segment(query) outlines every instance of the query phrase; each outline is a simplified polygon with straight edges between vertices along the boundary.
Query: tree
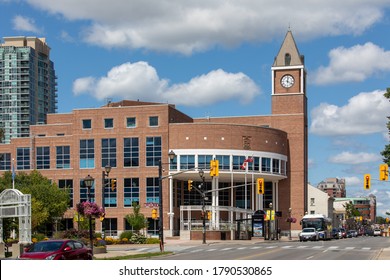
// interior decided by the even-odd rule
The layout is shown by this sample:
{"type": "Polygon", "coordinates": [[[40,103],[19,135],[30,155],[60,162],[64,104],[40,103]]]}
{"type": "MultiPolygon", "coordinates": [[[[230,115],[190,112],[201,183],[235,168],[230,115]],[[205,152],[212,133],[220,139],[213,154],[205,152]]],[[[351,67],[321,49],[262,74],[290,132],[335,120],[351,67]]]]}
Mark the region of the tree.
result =
{"type": "MultiPolygon", "coordinates": [[[[67,191],[59,188],[55,183],[53,183],[47,178],[41,175],[38,171],[34,170],[28,174],[23,172],[18,172],[15,177],[15,188],[19,190],[24,194],[31,194],[31,204],[32,230],[35,231],[41,226],[52,223],[54,218],[63,216],[68,207],[69,199],[69,195],[67,191]]],[[[1,191],[7,188],[12,188],[12,173],[7,170],[0,179],[1,191]]]]}
{"type": "MultiPolygon", "coordinates": [[[[381,153],[381,154],[383,157],[383,161],[389,165],[390,165],[390,144],[386,144],[384,149],[381,153]]],[[[389,100],[390,103],[390,88],[387,88],[387,92],[383,95],[389,100]]],[[[389,135],[390,137],[390,116],[387,116],[388,120],[387,125],[389,135]]]]}
{"type": "Polygon", "coordinates": [[[361,214],[354,206],[352,202],[349,202],[343,205],[346,210],[346,214],[347,218],[351,218],[361,216],[361,214]]]}
{"type": "Polygon", "coordinates": [[[144,215],[140,213],[140,206],[138,203],[134,202],[133,201],[132,207],[133,205],[133,213],[131,214],[126,215],[125,217],[127,221],[132,227],[135,232],[136,230],[136,233],[139,233],[139,231],[147,226],[147,220],[146,220],[144,215]]]}

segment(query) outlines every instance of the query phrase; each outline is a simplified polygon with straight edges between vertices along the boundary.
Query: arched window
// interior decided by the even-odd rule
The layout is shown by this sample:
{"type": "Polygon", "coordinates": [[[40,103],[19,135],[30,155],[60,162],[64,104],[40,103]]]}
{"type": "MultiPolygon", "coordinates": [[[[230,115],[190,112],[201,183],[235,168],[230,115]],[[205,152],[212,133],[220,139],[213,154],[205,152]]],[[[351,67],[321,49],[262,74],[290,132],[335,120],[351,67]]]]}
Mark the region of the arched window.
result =
{"type": "Polygon", "coordinates": [[[288,66],[290,65],[291,61],[291,55],[288,53],[286,53],[285,56],[285,65],[288,66]]]}

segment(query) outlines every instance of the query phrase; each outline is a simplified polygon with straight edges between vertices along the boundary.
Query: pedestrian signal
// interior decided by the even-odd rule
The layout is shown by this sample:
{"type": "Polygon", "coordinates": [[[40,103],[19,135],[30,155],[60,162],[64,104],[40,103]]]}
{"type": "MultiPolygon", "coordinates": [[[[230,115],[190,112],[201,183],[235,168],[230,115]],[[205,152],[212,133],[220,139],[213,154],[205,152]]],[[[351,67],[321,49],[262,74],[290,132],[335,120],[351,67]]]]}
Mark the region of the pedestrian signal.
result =
{"type": "Polygon", "coordinates": [[[369,190],[370,188],[371,182],[371,178],[370,174],[365,174],[364,177],[364,188],[365,190],[369,190]]]}
{"type": "Polygon", "coordinates": [[[219,161],[217,160],[211,160],[210,163],[210,176],[213,177],[219,176],[219,161]]]}

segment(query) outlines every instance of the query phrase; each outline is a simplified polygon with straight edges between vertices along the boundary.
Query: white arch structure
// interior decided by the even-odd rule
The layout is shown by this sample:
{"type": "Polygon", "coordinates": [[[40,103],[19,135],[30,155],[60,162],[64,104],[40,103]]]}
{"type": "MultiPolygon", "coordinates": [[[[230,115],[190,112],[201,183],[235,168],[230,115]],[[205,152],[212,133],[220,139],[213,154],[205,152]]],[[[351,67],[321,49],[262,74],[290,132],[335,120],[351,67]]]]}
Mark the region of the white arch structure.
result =
{"type": "Polygon", "coordinates": [[[23,193],[16,189],[5,189],[0,195],[0,243],[4,243],[3,236],[3,219],[8,218],[17,217],[19,220],[19,244],[27,244],[31,243],[31,195],[29,194],[24,195],[23,193]]]}

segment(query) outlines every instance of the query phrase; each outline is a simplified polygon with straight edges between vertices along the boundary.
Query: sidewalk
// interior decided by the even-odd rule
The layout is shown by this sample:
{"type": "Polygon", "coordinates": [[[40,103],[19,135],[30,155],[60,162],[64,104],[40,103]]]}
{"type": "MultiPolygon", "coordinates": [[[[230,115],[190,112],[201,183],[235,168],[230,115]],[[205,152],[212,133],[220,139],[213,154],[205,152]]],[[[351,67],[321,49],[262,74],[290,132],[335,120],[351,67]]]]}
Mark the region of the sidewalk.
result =
{"type": "MultiPolygon", "coordinates": [[[[258,238],[250,240],[207,240],[205,245],[202,244],[202,240],[191,240],[169,239],[165,239],[165,251],[179,251],[179,247],[182,250],[186,248],[197,246],[209,246],[215,244],[240,244],[244,245],[264,243],[299,242],[298,239],[293,237],[291,241],[286,237],[282,237],[278,240],[265,240],[262,238],[258,238]]],[[[160,252],[159,244],[120,244],[116,245],[107,245],[107,253],[94,254],[95,259],[101,259],[140,254],[144,254],[152,249],[153,252],[160,252]]],[[[375,260],[390,260],[390,247],[381,249],[380,251],[374,259],[375,260]]]]}

